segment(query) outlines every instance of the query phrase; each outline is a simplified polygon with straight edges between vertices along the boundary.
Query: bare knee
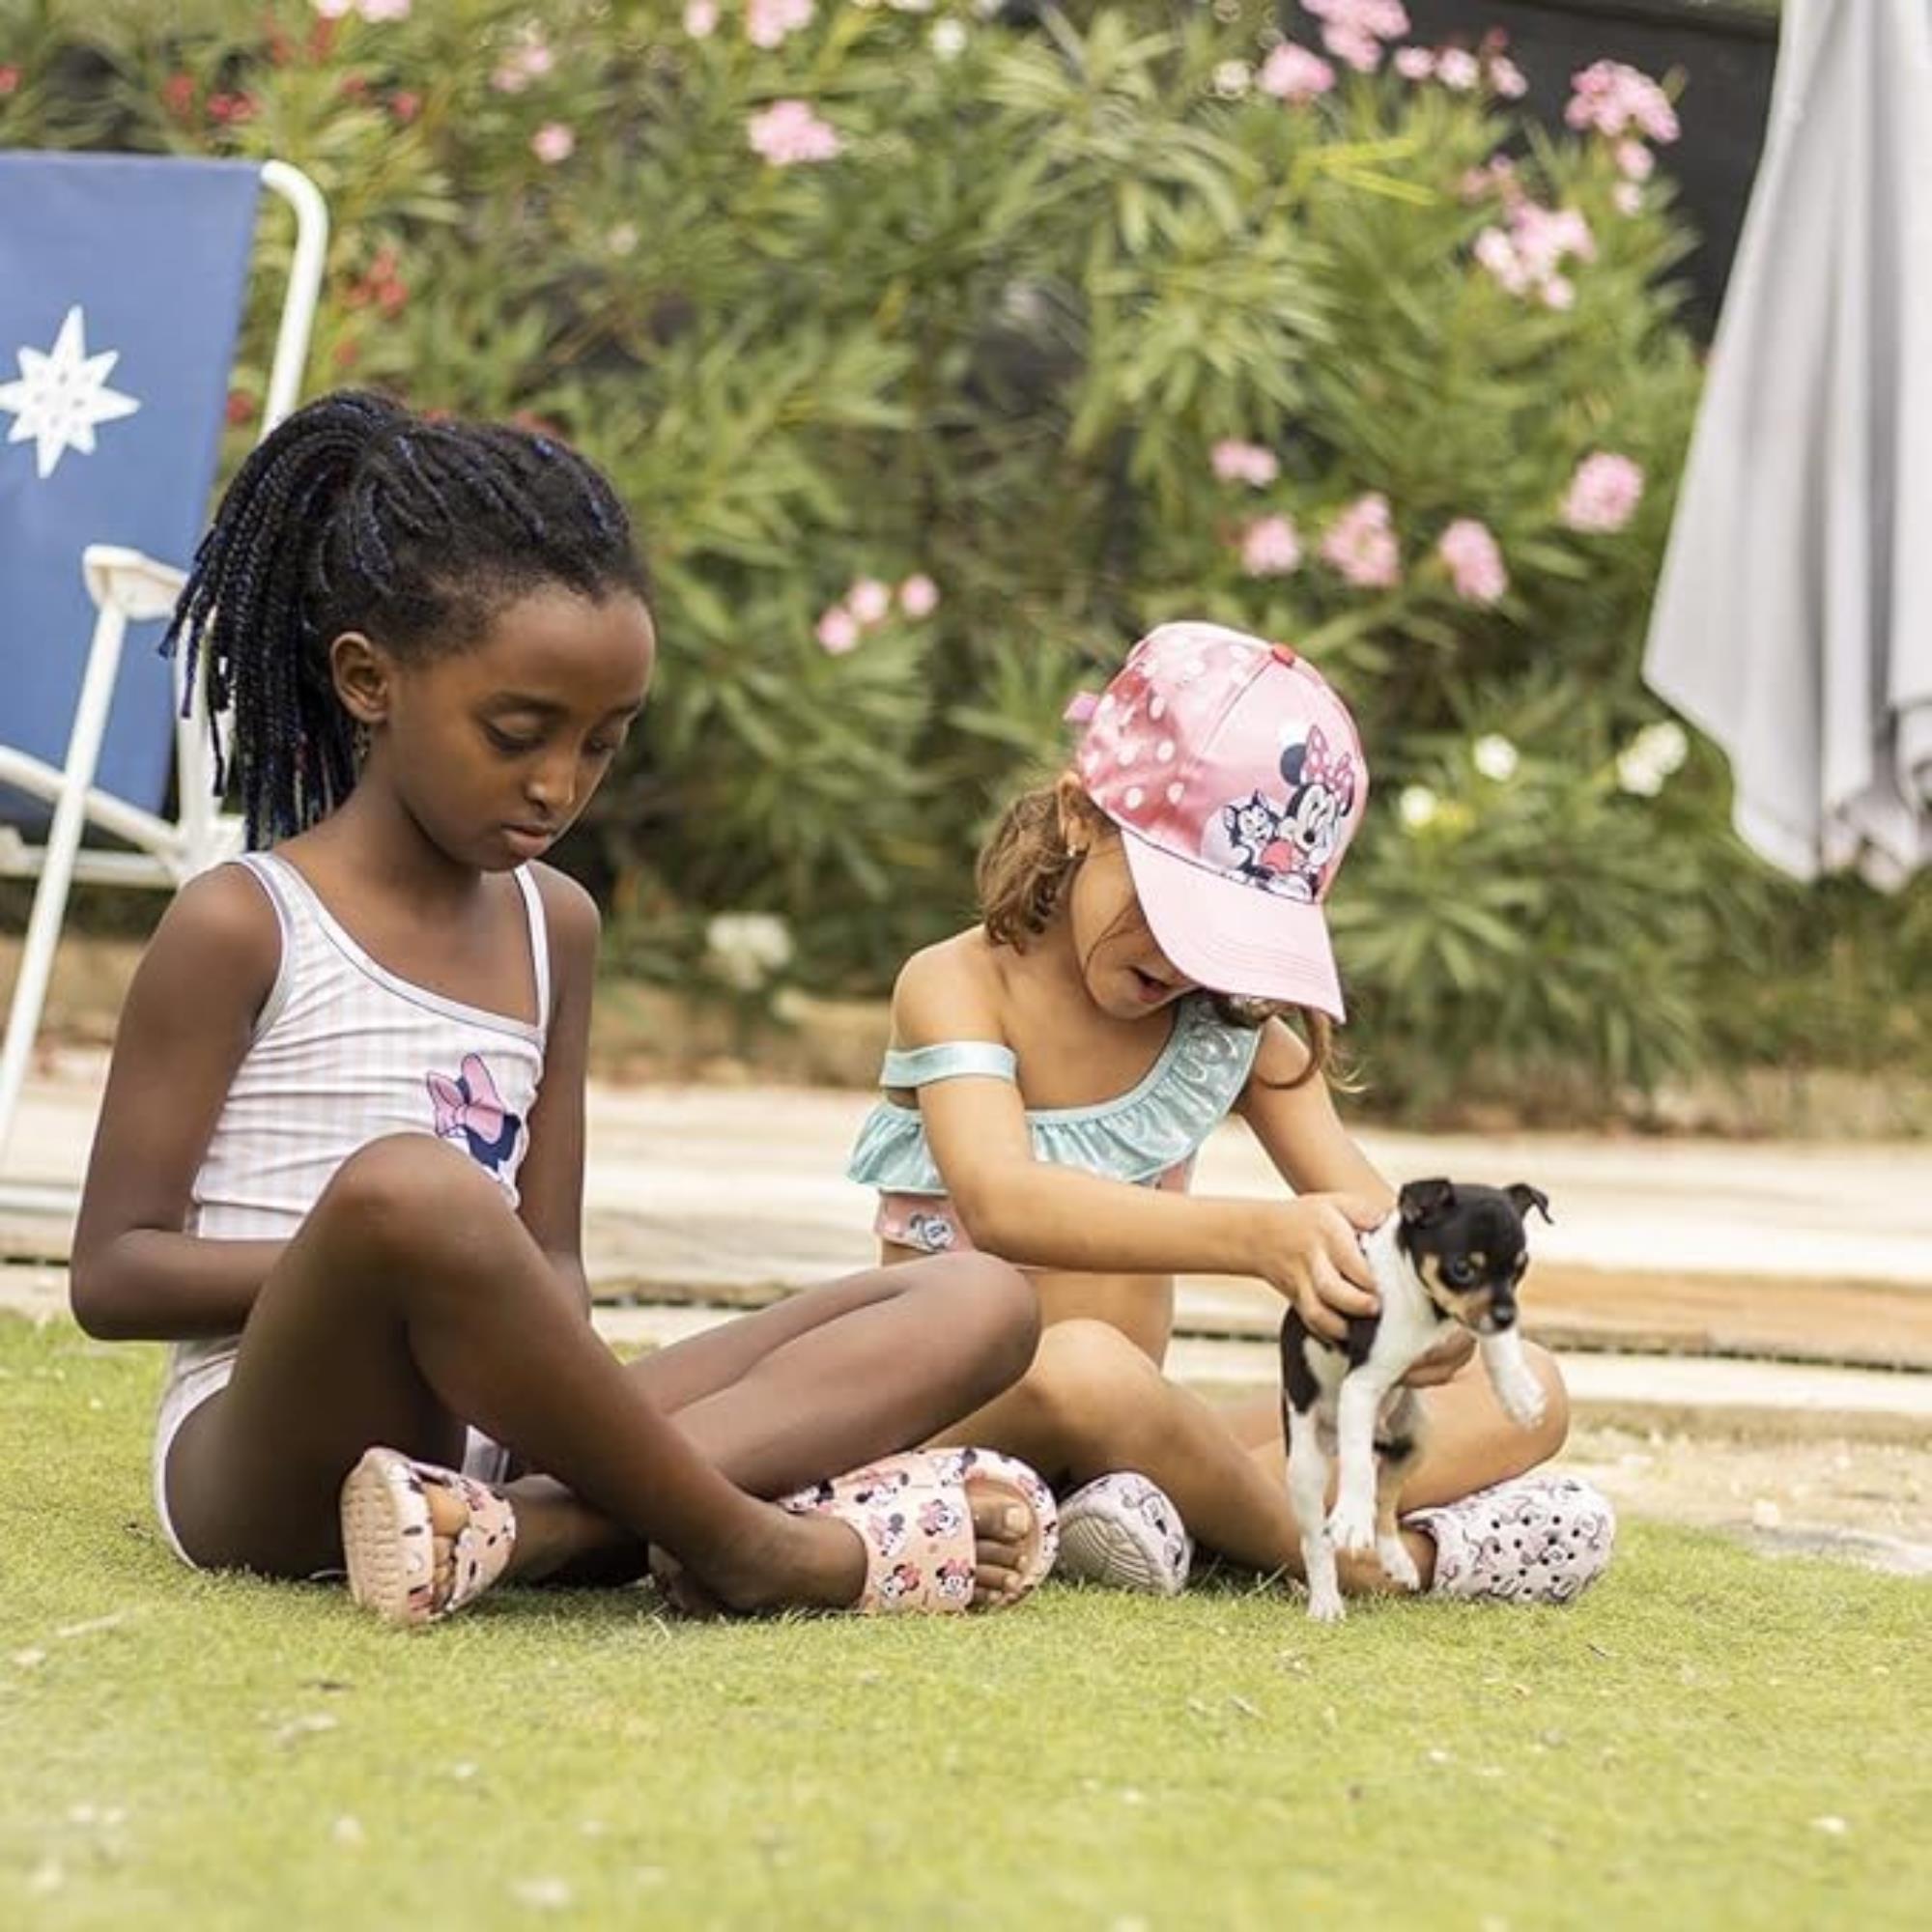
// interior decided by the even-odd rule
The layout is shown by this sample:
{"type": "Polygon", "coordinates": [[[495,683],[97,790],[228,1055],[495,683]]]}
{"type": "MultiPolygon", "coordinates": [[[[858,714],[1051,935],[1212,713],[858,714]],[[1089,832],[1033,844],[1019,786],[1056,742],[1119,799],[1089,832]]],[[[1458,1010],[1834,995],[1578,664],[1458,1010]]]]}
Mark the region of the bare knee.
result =
{"type": "Polygon", "coordinates": [[[496,1229],[510,1211],[502,1192],[463,1152],[424,1133],[398,1133],[369,1143],[342,1164],[320,1198],[311,1217],[376,1257],[388,1262],[408,1261],[496,1229]]]}
{"type": "Polygon", "coordinates": [[[1018,1268],[988,1254],[970,1251],[932,1257],[903,1265],[907,1276],[916,1272],[918,1291],[943,1293],[949,1297],[943,1315],[934,1310],[934,1319],[943,1321],[947,1333],[970,1354],[980,1386],[974,1404],[990,1400],[1018,1381],[1028,1372],[1040,1338],[1038,1296],[1029,1277],[1018,1268]]]}
{"type": "Polygon", "coordinates": [[[1122,1333],[1104,1321],[1081,1319],[1055,1323],[1042,1333],[1033,1366],[1021,1385],[1043,1435],[1077,1474],[1090,1463],[1111,1464],[1131,1458],[1133,1445],[1159,1424],[1163,1379],[1157,1366],[1122,1333]]]}
{"type": "Polygon", "coordinates": [[[990,1256],[977,1255],[952,1258],[960,1264],[972,1267],[974,1304],[985,1323],[987,1370],[996,1378],[995,1389],[1005,1389],[1020,1379],[1034,1362],[1042,1334],[1038,1295],[1031,1279],[1021,1269],[990,1256]]]}

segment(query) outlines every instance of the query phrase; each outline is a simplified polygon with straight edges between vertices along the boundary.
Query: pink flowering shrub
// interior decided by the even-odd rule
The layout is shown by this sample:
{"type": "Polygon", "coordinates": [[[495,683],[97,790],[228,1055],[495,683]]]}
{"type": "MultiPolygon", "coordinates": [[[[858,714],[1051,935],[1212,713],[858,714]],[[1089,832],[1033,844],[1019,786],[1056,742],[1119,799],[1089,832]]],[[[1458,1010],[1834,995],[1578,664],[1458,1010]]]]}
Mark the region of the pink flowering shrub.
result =
{"type": "MultiPolygon", "coordinates": [[[[987,806],[1023,768],[1065,748],[1064,705],[1155,620],[1194,612],[1296,644],[1349,692],[1380,781],[1337,906],[1357,1008],[1379,1036],[1426,1013],[1451,1042],[1499,1030],[1465,986],[1513,987],[1509,1038],[1584,1046],[1587,1023],[1534,1006],[1552,962],[1494,973],[1494,932],[1534,933],[1522,852],[1560,849],[1569,931],[1598,917],[1651,935],[1617,885],[1648,812],[1690,812],[1697,757],[1648,797],[1617,787],[1613,759],[1652,720],[1634,670],[1698,372],[1671,304],[1673,106],[1653,81],[1597,67],[1577,76],[1571,131],[1531,144],[1517,120],[1522,78],[1499,39],[1422,45],[1397,0],[1320,0],[1261,28],[1261,9],[1164,8],[1158,34],[1130,7],[1062,9],[1050,30],[956,0],[925,9],[838,0],[467,1],[461,12],[398,0],[209,0],[170,27],[163,58],[126,9],[101,8],[83,60],[29,37],[3,48],[0,145],[44,146],[121,127],[139,147],[259,158],[298,129],[335,223],[311,384],[369,384],[440,410],[512,418],[580,444],[613,475],[652,558],[663,667],[647,716],[593,806],[580,843],[591,881],[653,928],[753,908],[786,917],[802,985],[872,988],[952,917],[987,806]],[[1408,827],[1394,803],[1413,785],[1440,803],[1408,827]],[[105,90],[50,116],[50,88],[105,90]]],[[[269,341],[251,327],[237,378],[236,456],[258,410],[269,341]]],[[[612,945],[634,963],[681,954],[616,917],[612,945]]]]}

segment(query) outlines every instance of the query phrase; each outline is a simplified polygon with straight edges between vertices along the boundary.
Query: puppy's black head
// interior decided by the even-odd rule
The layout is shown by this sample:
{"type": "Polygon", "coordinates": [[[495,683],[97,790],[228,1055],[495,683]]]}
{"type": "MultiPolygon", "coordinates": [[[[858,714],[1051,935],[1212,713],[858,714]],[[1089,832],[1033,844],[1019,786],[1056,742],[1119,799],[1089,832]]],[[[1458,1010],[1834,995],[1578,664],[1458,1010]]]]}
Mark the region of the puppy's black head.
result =
{"type": "Polygon", "coordinates": [[[1478,1333],[1492,1333],[1513,1326],[1518,1317],[1516,1289],[1527,1264],[1525,1218],[1532,1207],[1549,1220],[1548,1200],[1540,1190],[1520,1182],[1501,1189],[1436,1179],[1406,1183],[1400,1192],[1399,1242],[1433,1302],[1444,1313],[1478,1333]]]}

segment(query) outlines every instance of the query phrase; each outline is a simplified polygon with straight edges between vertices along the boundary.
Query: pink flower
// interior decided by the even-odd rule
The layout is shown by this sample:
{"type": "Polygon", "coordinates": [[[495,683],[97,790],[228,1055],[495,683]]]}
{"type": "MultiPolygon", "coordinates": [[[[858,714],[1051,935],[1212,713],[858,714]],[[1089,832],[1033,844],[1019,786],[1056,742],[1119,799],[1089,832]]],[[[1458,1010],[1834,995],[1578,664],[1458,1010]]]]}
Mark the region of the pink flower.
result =
{"type": "Polygon", "coordinates": [[[1469,92],[1475,88],[1481,77],[1481,66],[1475,56],[1464,48],[1451,47],[1443,50],[1437,62],[1437,76],[1444,86],[1455,92],[1469,92]]]}
{"type": "Polygon", "coordinates": [[[747,37],[756,46],[767,49],[776,48],[792,33],[809,24],[814,13],[814,0],[747,0],[746,14],[747,37]]]}
{"type": "Polygon", "coordinates": [[[1298,535],[1290,518],[1277,514],[1251,521],[1242,530],[1239,549],[1243,570],[1251,577],[1284,576],[1293,573],[1300,564],[1302,554],[1298,535]]]}
{"type": "Polygon", "coordinates": [[[1527,199],[1511,212],[1512,237],[1518,251],[1533,278],[1543,278],[1553,272],[1565,256],[1573,255],[1586,262],[1595,259],[1595,241],[1583,216],[1573,208],[1552,212],[1527,199]]]}
{"type": "Polygon", "coordinates": [[[1574,288],[1558,271],[1567,256],[1589,262],[1596,254],[1595,239],[1581,213],[1573,209],[1549,210],[1520,195],[1508,205],[1508,233],[1493,227],[1483,230],[1474,243],[1475,258],[1511,295],[1523,296],[1534,293],[1551,306],[1567,307],[1574,298],[1574,288]]]}
{"type": "Polygon", "coordinates": [[[326,20],[338,20],[347,16],[355,9],[355,0],[313,0],[314,10],[319,16],[326,20]]]}
{"type": "Polygon", "coordinates": [[[918,573],[906,579],[899,586],[898,599],[901,611],[910,618],[920,620],[929,616],[939,604],[940,594],[934,580],[923,573],[918,573]]]}
{"type": "Polygon", "coordinates": [[[844,606],[835,605],[822,613],[815,628],[814,634],[819,644],[830,655],[843,655],[855,649],[861,639],[861,629],[858,619],[844,606]]]}
{"type": "Polygon", "coordinates": [[[1500,550],[1492,532],[1478,520],[1463,518],[1450,523],[1437,544],[1438,554],[1449,569],[1455,592],[1465,601],[1486,606],[1498,602],[1510,585],[1500,550]]]}
{"type": "Polygon", "coordinates": [[[1064,722],[1083,726],[1092,722],[1097,712],[1099,704],[1099,694],[1090,690],[1082,690],[1075,693],[1069,700],[1063,714],[1064,722]]]}
{"type": "Polygon", "coordinates": [[[1210,463],[1213,474],[1219,481],[1243,483],[1256,488],[1264,487],[1275,480],[1279,473],[1279,464],[1273,453],[1264,446],[1230,439],[1216,442],[1210,453],[1210,463]]]}
{"type": "Polygon", "coordinates": [[[1337,76],[1331,65],[1307,48],[1293,43],[1283,43],[1272,49],[1257,76],[1256,85],[1264,92],[1292,104],[1300,104],[1332,91],[1337,76]]]}
{"type": "Polygon", "coordinates": [[[399,123],[406,124],[412,122],[419,115],[422,104],[422,95],[412,90],[400,90],[391,97],[389,104],[392,115],[399,123]]]}
{"type": "Polygon", "coordinates": [[[683,26],[687,35],[696,40],[707,39],[715,31],[719,21],[719,10],[716,0],[690,0],[683,13],[683,26]]]}
{"type": "Polygon", "coordinates": [[[1612,204],[1626,216],[1634,216],[1640,213],[1643,205],[1643,189],[1636,184],[1628,180],[1616,183],[1611,191],[1612,204]]]}
{"type": "Polygon", "coordinates": [[[0,99],[14,94],[18,87],[22,76],[22,70],[15,65],[0,64],[0,99]]]}
{"type": "Polygon", "coordinates": [[[753,150],[773,166],[824,162],[840,154],[843,144],[835,128],[815,115],[808,101],[787,98],[752,116],[747,125],[748,141],[753,150]]]}
{"type": "Polygon", "coordinates": [[[890,586],[878,580],[859,579],[849,587],[846,598],[847,609],[862,626],[869,627],[881,621],[890,613],[893,594],[890,586]]]}
{"type": "Polygon", "coordinates": [[[1614,158],[1619,171],[1631,182],[1641,183],[1649,180],[1654,172],[1656,163],[1652,151],[1639,139],[1627,138],[1618,142],[1614,151],[1614,158]]]}
{"type": "Polygon", "coordinates": [[[1643,469],[1633,460],[1621,454],[1598,452],[1583,458],[1576,470],[1562,505],[1561,518],[1571,529],[1586,533],[1611,533],[1621,530],[1630,521],[1641,499],[1644,484],[1643,469]]]}
{"type": "Polygon", "coordinates": [[[1566,276],[1552,275],[1544,282],[1541,292],[1543,302],[1552,310],[1567,311],[1574,307],[1576,299],[1576,286],[1566,276]]]}
{"type": "Polygon", "coordinates": [[[573,129],[564,124],[553,122],[541,127],[531,138],[530,147],[536,157],[547,165],[555,165],[567,159],[575,150],[576,138],[573,129]]]}
{"type": "Polygon", "coordinates": [[[408,17],[412,10],[412,0],[360,0],[357,10],[364,20],[371,23],[381,23],[398,21],[408,17]]]}
{"type": "Polygon", "coordinates": [[[1508,156],[1496,155],[1487,165],[1467,170],[1460,182],[1460,192],[1465,201],[1479,200],[1492,191],[1497,192],[1512,206],[1523,197],[1516,177],[1515,163],[1508,156]]]}
{"type": "Polygon", "coordinates": [[[1593,130],[1614,139],[1634,128],[1653,141],[1665,145],[1678,139],[1681,126],[1669,100],[1657,82],[1627,64],[1601,60],[1573,76],[1573,94],[1565,113],[1571,128],[1593,130]]]}
{"type": "Polygon", "coordinates": [[[1399,576],[1399,551],[1386,498],[1378,493],[1363,496],[1342,511],[1328,528],[1321,541],[1321,556],[1350,584],[1364,589],[1393,586],[1399,576]]]}
{"type": "Polygon", "coordinates": [[[534,80],[549,74],[554,69],[554,54],[533,30],[505,55],[492,74],[491,84],[497,91],[511,94],[521,93],[534,80]]]}
{"type": "Polygon", "coordinates": [[[1473,245],[1474,257],[1510,295],[1522,295],[1530,284],[1528,274],[1510,237],[1500,229],[1490,227],[1480,232],[1473,245]]]}
{"type": "Polygon", "coordinates": [[[1410,20],[1400,0],[1305,0],[1305,11],[1323,22],[1321,37],[1324,46],[1337,58],[1362,72],[1374,71],[1379,64],[1383,42],[1398,40],[1409,32],[1410,20]]]}
{"type": "Polygon", "coordinates": [[[1499,98],[1507,99],[1520,99],[1528,93],[1528,79],[1514,62],[1503,56],[1494,56],[1490,61],[1488,75],[1491,87],[1499,98]]]}
{"type": "Polygon", "coordinates": [[[1427,81],[1434,75],[1435,69],[1435,55],[1427,48],[1412,45],[1399,48],[1393,57],[1394,70],[1403,77],[1413,82],[1427,81]]]}
{"type": "Polygon", "coordinates": [[[1380,62],[1381,43],[1370,33],[1348,24],[1329,24],[1322,29],[1321,38],[1323,44],[1331,54],[1357,71],[1374,72],[1380,62]]]}

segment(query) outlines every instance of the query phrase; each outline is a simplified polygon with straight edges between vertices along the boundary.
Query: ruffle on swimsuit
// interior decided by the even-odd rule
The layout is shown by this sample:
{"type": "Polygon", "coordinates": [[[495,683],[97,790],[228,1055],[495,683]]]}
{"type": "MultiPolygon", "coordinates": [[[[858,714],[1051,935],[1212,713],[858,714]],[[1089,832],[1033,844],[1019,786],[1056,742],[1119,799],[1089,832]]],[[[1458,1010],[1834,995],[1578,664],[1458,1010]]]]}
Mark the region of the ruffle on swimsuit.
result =
{"type": "MultiPolygon", "coordinates": [[[[1178,1169],[1184,1171],[1211,1131],[1230,1113],[1248,1080],[1261,1040],[1261,1030],[1235,1026],[1221,1020],[1206,998],[1180,1002],[1169,1040],[1149,1072],[1128,1093],[1092,1106],[1030,1110],[1027,1115],[1035,1158],[1139,1184],[1157,1184],[1178,1169]]],[[[891,1195],[944,1197],[948,1192],[930,1152],[920,1110],[887,1099],[867,1117],[848,1167],[848,1178],[891,1195]]],[[[1009,1048],[989,1041],[961,1041],[886,1054],[880,1083],[888,1089],[917,1089],[939,1080],[974,1075],[1016,1080],[1018,1061],[1009,1048]]]]}

